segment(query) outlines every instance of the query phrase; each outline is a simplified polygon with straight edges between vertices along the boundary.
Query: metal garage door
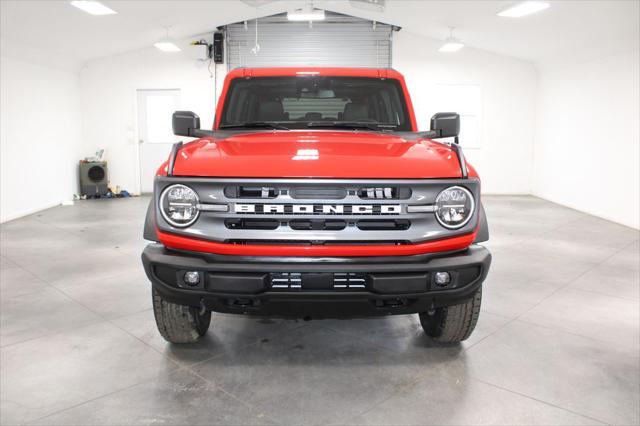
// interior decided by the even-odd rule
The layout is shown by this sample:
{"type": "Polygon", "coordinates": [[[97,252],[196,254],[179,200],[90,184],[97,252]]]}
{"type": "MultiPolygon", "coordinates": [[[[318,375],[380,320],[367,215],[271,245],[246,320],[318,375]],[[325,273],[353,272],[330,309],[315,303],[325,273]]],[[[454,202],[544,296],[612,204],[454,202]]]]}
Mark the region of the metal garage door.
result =
{"type": "Polygon", "coordinates": [[[292,22],[287,20],[286,13],[258,19],[257,43],[260,48],[255,54],[252,50],[256,47],[256,20],[233,24],[226,26],[227,42],[227,61],[229,70],[238,67],[283,66],[298,66],[303,65],[324,66],[391,67],[391,46],[393,26],[335,13],[326,12],[326,19],[322,21],[315,21],[311,27],[308,22],[292,22]]]}

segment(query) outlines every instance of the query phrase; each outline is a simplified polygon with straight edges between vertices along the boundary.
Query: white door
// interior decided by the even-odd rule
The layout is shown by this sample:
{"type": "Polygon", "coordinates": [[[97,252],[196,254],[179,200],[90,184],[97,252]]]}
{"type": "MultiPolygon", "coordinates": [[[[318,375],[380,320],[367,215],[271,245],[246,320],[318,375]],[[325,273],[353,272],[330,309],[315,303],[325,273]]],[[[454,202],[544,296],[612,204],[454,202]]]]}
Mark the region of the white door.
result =
{"type": "Polygon", "coordinates": [[[180,89],[164,89],[160,90],[137,90],[138,114],[138,131],[140,167],[141,193],[149,193],[153,191],[153,183],[155,174],[159,166],[168,158],[172,145],[179,140],[172,132],[172,113],[179,109],[180,101],[180,89]]]}

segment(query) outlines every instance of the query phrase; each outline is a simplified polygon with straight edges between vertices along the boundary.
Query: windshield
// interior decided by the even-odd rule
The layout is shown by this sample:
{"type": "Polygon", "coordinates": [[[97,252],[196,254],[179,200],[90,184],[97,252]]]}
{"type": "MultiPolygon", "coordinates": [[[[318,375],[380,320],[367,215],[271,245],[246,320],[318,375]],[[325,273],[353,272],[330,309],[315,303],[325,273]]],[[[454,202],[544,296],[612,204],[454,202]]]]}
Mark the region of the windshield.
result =
{"type": "Polygon", "coordinates": [[[258,125],[276,124],[290,129],[331,127],[346,128],[361,128],[375,130],[387,130],[410,131],[411,126],[403,93],[399,81],[392,79],[353,77],[283,77],[258,77],[232,80],[221,117],[220,128],[254,127],[258,125]]]}

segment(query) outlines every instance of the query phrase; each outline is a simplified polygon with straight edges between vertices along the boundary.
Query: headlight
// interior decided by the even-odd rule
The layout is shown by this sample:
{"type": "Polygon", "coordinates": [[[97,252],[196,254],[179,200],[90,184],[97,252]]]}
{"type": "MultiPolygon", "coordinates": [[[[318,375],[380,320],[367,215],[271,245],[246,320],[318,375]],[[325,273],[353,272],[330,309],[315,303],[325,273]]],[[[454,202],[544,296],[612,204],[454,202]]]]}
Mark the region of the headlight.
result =
{"type": "Polygon", "coordinates": [[[197,194],[190,188],[184,185],[176,184],[168,187],[162,192],[159,203],[160,210],[165,220],[174,227],[186,227],[191,225],[197,220],[199,213],[198,206],[199,200],[197,194]]]}
{"type": "Polygon", "coordinates": [[[442,226],[451,229],[455,229],[460,228],[466,224],[471,218],[473,214],[475,206],[474,198],[470,191],[462,187],[454,186],[441,191],[436,198],[435,205],[435,214],[438,221],[442,226]]]}

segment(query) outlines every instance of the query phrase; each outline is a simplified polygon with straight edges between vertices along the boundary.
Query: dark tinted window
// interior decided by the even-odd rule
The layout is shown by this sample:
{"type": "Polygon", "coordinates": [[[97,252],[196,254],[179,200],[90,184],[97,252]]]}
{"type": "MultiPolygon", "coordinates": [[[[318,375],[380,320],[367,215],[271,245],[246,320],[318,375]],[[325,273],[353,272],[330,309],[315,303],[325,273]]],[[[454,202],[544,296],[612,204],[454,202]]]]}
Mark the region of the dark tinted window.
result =
{"type": "Polygon", "coordinates": [[[322,124],[363,123],[380,129],[411,130],[406,104],[399,82],[393,79],[350,77],[260,77],[245,79],[235,79],[231,83],[221,120],[220,127],[239,125],[245,123],[260,122],[279,123],[289,128],[305,128],[311,123],[317,126],[322,124]]]}

